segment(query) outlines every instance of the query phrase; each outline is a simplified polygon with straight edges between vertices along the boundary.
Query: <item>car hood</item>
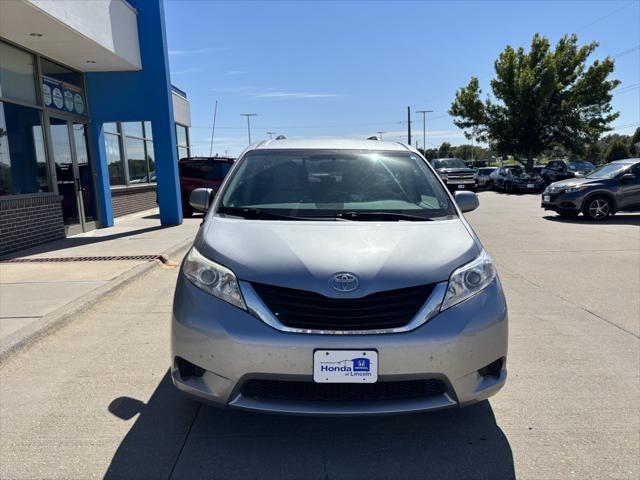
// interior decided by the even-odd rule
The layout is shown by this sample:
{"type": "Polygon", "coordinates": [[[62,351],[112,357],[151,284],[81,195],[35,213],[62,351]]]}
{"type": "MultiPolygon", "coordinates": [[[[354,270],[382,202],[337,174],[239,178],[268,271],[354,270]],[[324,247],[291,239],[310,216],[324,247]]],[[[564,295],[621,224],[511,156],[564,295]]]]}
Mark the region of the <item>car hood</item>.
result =
{"type": "Polygon", "coordinates": [[[578,178],[571,178],[561,181],[555,182],[549,185],[549,187],[557,188],[574,186],[581,185],[602,185],[607,179],[600,179],[578,178]]]}
{"type": "Polygon", "coordinates": [[[476,171],[472,169],[468,168],[439,168],[436,170],[440,173],[444,173],[448,174],[453,173],[457,173],[474,174],[476,171]]]}
{"type": "Polygon", "coordinates": [[[231,269],[240,280],[262,283],[317,292],[329,297],[356,298],[375,292],[446,281],[454,269],[476,258],[479,252],[474,238],[459,218],[426,222],[277,221],[236,219],[214,216],[198,237],[196,247],[205,256],[231,269]],[[329,278],[338,272],[349,272],[359,276],[359,288],[351,293],[337,293],[329,285],[329,278]]]}
{"type": "Polygon", "coordinates": [[[512,176],[515,180],[526,181],[539,181],[543,179],[538,175],[536,174],[524,174],[520,176],[512,176]]]}

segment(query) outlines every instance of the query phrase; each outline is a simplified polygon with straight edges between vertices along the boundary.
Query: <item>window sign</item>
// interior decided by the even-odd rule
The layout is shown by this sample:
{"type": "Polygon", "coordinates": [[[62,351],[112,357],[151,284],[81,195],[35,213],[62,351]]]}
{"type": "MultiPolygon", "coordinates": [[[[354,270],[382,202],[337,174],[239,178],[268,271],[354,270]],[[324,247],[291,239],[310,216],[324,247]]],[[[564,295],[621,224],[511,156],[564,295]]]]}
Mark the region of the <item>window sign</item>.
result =
{"type": "Polygon", "coordinates": [[[63,81],[48,76],[42,75],[43,83],[42,87],[43,91],[43,99],[45,106],[51,109],[55,109],[79,115],[86,115],[82,88],[63,81]]]}

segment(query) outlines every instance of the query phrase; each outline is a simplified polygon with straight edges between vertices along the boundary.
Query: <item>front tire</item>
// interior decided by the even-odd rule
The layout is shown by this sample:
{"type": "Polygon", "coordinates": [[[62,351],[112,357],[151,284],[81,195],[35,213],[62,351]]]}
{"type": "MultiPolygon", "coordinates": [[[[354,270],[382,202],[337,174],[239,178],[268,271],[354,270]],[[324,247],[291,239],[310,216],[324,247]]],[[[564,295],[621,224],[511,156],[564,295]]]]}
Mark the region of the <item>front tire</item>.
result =
{"type": "Polygon", "coordinates": [[[611,200],[603,196],[597,196],[589,199],[586,203],[583,209],[583,214],[588,218],[594,221],[602,221],[612,213],[613,207],[611,200]]]}

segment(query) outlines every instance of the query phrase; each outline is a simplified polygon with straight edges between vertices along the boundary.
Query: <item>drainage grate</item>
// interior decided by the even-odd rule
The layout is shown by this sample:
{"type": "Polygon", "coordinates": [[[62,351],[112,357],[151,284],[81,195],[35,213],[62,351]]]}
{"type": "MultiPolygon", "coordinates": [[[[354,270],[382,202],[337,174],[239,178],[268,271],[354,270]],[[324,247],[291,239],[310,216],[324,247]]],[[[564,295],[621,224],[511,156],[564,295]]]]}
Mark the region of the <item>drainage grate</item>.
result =
{"type": "Polygon", "coordinates": [[[81,257],[52,257],[30,258],[19,258],[3,260],[0,260],[0,263],[46,263],[69,262],[84,262],[107,261],[148,261],[159,260],[164,263],[167,260],[161,255],[122,255],[118,256],[103,256],[81,257]]]}

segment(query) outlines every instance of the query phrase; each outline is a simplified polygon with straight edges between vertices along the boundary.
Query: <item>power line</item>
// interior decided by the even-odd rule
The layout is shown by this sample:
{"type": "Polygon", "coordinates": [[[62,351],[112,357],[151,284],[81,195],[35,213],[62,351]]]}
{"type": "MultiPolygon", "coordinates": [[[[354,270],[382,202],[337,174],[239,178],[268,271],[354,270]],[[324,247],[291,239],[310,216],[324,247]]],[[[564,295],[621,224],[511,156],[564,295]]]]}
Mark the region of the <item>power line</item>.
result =
{"type": "Polygon", "coordinates": [[[637,3],[635,0],[634,0],[620,7],[619,7],[604,15],[595,19],[595,20],[590,23],[583,26],[574,31],[579,32],[601,21],[630,6],[637,3]]]}
{"type": "Polygon", "coordinates": [[[637,50],[640,50],[640,45],[638,45],[636,46],[618,53],[611,56],[612,59],[618,58],[624,56],[637,50]]]}
{"type": "Polygon", "coordinates": [[[618,94],[628,92],[634,90],[636,90],[640,88],[640,82],[634,84],[632,84],[617,88],[611,91],[611,93],[615,93],[618,94]]]}

